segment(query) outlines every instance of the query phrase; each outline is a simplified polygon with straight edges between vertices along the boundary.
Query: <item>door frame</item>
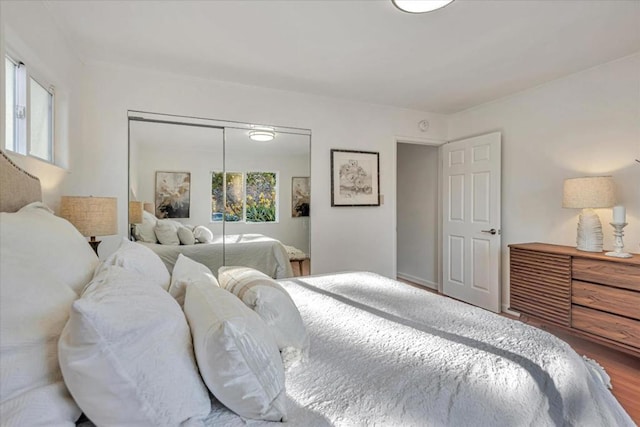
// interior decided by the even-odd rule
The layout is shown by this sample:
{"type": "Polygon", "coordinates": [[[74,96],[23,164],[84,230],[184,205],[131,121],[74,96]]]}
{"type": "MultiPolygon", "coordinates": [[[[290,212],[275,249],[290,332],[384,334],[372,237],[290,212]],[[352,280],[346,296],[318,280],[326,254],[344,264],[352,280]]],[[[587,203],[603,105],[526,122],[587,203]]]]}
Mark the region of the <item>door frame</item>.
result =
{"type": "Polygon", "coordinates": [[[438,149],[438,164],[436,173],[437,177],[436,181],[437,189],[437,216],[436,223],[437,237],[436,241],[437,249],[436,275],[437,281],[437,291],[442,292],[442,212],[442,191],[441,187],[442,161],[442,152],[441,147],[449,141],[430,138],[425,138],[401,136],[396,136],[395,139],[393,166],[393,175],[395,179],[395,185],[392,198],[393,210],[392,214],[393,232],[394,237],[392,242],[393,246],[392,248],[393,258],[392,263],[393,279],[397,278],[398,237],[397,228],[397,206],[398,160],[398,143],[411,144],[435,147],[438,149]]]}

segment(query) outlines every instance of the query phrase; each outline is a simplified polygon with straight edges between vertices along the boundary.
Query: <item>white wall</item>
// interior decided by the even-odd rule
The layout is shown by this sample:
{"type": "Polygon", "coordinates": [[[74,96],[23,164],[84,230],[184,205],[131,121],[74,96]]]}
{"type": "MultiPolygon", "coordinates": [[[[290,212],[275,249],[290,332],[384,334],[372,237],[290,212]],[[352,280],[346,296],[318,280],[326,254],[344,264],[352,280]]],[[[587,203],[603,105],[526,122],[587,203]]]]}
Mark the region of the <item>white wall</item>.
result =
{"type": "MultiPolygon", "coordinates": [[[[536,241],[575,246],[578,210],[561,208],[563,180],[567,178],[594,175],[612,175],[617,186],[619,204],[626,206],[628,225],[625,230],[625,250],[640,253],[640,165],[633,160],[640,157],[640,53],[632,56],[608,63],[485,105],[453,115],[450,121],[449,138],[453,140],[500,130],[503,136],[502,147],[502,250],[503,303],[507,305],[509,296],[508,244],[536,241]]],[[[605,248],[612,248],[611,209],[598,209],[605,235],[605,248]]]]}
{"type": "Polygon", "coordinates": [[[439,150],[437,146],[400,143],[397,150],[397,271],[398,276],[432,288],[437,289],[438,238],[438,168],[439,150]]]}
{"type": "MultiPolygon", "coordinates": [[[[2,19],[4,30],[2,34],[2,48],[23,62],[31,69],[55,86],[55,165],[30,157],[19,155],[11,155],[12,159],[19,165],[40,178],[42,184],[44,202],[55,209],[59,206],[60,196],[64,194],[87,195],[73,192],[74,187],[67,187],[69,175],[69,171],[73,170],[75,165],[83,161],[74,147],[81,142],[81,124],[79,120],[82,100],[81,93],[81,80],[83,65],[74,54],[57,28],[56,24],[51,18],[43,3],[39,2],[2,2],[2,19]]],[[[3,63],[2,80],[4,83],[4,55],[2,55],[3,63]]],[[[4,122],[2,128],[2,139],[4,148],[4,122]]]]}
{"type": "MultiPolygon", "coordinates": [[[[129,109],[303,128],[312,130],[311,199],[311,240],[312,272],[317,273],[345,270],[369,270],[389,276],[395,275],[395,137],[402,135],[416,138],[425,137],[444,139],[447,131],[446,117],[422,112],[351,102],[328,98],[180,76],[148,70],[104,64],[87,64],[84,85],[84,113],[82,117],[85,139],[79,155],[92,161],[75,170],[76,183],[87,191],[117,196],[122,205],[119,209],[119,223],[122,236],[126,233],[127,167],[127,113],[129,109]],[[330,207],[330,151],[331,147],[380,151],[381,190],[387,202],[381,207],[335,208],[330,207]],[[426,118],[431,122],[429,133],[421,133],[416,124],[426,118]]],[[[117,247],[117,238],[104,239],[101,249],[105,253],[117,247]]]]}
{"type": "MultiPolygon", "coordinates": [[[[190,219],[174,219],[177,221],[193,225],[210,225],[211,197],[211,187],[210,174],[212,167],[216,167],[215,163],[211,161],[213,153],[191,150],[185,151],[176,146],[173,150],[167,147],[154,148],[147,144],[138,146],[139,160],[137,168],[138,173],[137,180],[138,184],[137,199],[142,201],[155,203],[155,180],[157,171],[178,172],[191,172],[190,199],[190,219]],[[199,198],[198,195],[205,195],[199,198]]],[[[217,236],[222,234],[222,223],[212,224],[211,229],[217,236]]],[[[222,140],[220,140],[220,154],[222,154],[222,140]]],[[[220,155],[220,167],[222,166],[222,156],[220,155]]]]}
{"type": "MultiPolygon", "coordinates": [[[[193,149],[184,150],[179,144],[172,148],[154,146],[150,144],[138,145],[135,167],[132,159],[132,172],[136,170],[137,176],[133,177],[137,183],[137,200],[153,202],[155,191],[155,172],[160,171],[182,171],[191,173],[190,219],[176,219],[186,224],[207,226],[217,235],[222,235],[222,223],[211,223],[211,171],[223,171],[222,154],[222,131],[213,130],[220,134],[216,142],[216,133],[212,133],[212,147],[204,152],[193,149]],[[215,145],[218,145],[219,152],[215,152],[215,145]]],[[[277,153],[267,156],[255,156],[250,151],[243,154],[241,159],[237,156],[233,156],[225,161],[226,169],[231,172],[262,171],[278,172],[278,197],[280,201],[280,209],[277,223],[262,224],[226,223],[226,234],[260,233],[277,239],[288,245],[292,245],[306,252],[309,252],[309,241],[308,218],[291,218],[291,177],[296,176],[309,176],[309,156],[283,156],[277,153]]],[[[204,128],[189,128],[189,130],[200,130],[204,128]]],[[[213,129],[203,129],[209,131],[213,129]]]]}

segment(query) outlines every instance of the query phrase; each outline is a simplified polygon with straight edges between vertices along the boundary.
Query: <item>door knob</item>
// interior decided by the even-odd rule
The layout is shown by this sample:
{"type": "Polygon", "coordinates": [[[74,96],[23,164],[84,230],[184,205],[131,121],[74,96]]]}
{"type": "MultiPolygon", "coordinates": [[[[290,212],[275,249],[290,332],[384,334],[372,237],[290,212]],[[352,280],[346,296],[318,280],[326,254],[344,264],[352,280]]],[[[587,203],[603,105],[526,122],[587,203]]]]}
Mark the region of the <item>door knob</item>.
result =
{"type": "Polygon", "coordinates": [[[497,230],[493,228],[489,230],[481,230],[481,232],[486,233],[490,233],[488,234],[495,235],[497,232],[497,230]]]}

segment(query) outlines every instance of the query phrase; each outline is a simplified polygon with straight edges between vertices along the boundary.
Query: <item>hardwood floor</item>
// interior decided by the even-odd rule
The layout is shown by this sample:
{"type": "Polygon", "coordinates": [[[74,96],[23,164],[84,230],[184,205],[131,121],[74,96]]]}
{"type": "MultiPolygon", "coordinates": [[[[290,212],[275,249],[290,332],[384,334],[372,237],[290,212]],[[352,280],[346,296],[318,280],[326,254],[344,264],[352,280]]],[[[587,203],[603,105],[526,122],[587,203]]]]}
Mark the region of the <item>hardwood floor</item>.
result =
{"type": "Polygon", "coordinates": [[[640,358],[627,354],[570,334],[563,330],[535,324],[528,322],[528,323],[541,328],[557,336],[571,345],[578,354],[586,356],[598,362],[606,371],[611,378],[612,392],[636,424],[640,424],[640,358]]]}
{"type": "MultiPolygon", "coordinates": [[[[570,344],[577,353],[588,357],[596,361],[605,369],[611,380],[613,394],[631,417],[636,424],[640,425],[640,358],[627,354],[570,334],[565,331],[530,321],[528,324],[544,329],[570,344]]],[[[435,291],[405,280],[398,280],[429,292],[441,294],[435,291]]],[[[507,317],[513,318],[513,316],[505,315],[507,317]]]]}

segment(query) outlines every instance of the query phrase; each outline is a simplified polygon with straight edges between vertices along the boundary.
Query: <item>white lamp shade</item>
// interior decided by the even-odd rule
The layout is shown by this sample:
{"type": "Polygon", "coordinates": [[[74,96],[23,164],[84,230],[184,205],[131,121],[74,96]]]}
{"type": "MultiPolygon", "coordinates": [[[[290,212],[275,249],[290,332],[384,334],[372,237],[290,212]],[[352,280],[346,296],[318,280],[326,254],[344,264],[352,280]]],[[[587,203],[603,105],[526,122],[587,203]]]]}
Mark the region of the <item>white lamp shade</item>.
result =
{"type": "Polygon", "coordinates": [[[101,236],[117,234],[117,198],[109,197],[92,197],[62,196],[61,201],[60,216],[66,219],[74,225],[80,232],[84,236],[101,236]]]}
{"type": "Polygon", "coordinates": [[[613,180],[611,176],[600,176],[596,177],[584,177],[564,180],[563,203],[563,208],[603,208],[612,207],[615,203],[615,189],[613,180]]]}

